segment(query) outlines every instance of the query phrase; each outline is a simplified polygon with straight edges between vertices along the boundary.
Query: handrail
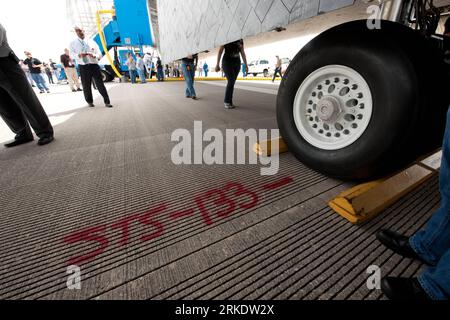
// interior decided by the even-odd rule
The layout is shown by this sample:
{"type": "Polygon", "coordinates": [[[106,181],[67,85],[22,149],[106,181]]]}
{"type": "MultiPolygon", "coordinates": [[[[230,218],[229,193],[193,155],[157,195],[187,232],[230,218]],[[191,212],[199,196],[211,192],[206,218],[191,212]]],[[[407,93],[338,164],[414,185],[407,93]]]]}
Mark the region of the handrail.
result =
{"type": "Polygon", "coordinates": [[[101,25],[100,15],[103,14],[110,14],[115,15],[115,10],[98,10],[96,14],[96,19],[98,31],[103,49],[109,61],[112,68],[116,75],[120,78],[122,77],[121,73],[118,71],[111,57],[107,48],[105,36],[102,28],[101,25]]]}

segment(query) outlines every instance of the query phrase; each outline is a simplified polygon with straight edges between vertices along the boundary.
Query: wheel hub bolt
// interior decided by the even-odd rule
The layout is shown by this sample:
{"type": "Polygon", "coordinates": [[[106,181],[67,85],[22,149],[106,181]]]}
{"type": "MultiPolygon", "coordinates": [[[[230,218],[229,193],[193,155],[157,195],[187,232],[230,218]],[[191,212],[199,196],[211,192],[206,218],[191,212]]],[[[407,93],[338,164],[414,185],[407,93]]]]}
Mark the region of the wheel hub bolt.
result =
{"type": "Polygon", "coordinates": [[[330,96],[328,96],[323,98],[318,102],[317,109],[317,115],[319,119],[325,122],[332,122],[336,120],[341,112],[340,102],[337,98],[330,96]]]}

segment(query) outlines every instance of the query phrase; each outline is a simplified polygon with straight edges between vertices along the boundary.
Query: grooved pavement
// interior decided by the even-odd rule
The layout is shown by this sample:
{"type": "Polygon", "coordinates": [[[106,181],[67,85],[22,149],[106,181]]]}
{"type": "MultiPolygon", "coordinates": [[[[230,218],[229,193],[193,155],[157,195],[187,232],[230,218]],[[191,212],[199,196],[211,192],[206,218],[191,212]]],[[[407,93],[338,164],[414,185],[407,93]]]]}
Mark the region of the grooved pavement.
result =
{"type": "MultiPolygon", "coordinates": [[[[50,106],[47,110],[56,124],[56,142],[43,148],[30,144],[9,150],[0,149],[0,255],[0,298],[13,299],[384,299],[379,291],[369,291],[366,286],[366,268],[373,264],[381,266],[383,274],[413,276],[422,269],[420,264],[400,257],[381,246],[375,239],[376,230],[387,227],[409,234],[421,227],[440,203],[436,178],[402,199],[372,221],[359,226],[352,225],[327,208],[327,201],[349,185],[323,176],[307,168],[289,154],[281,155],[278,175],[260,176],[260,165],[173,165],[170,156],[174,143],[170,141],[172,131],[183,128],[193,131],[194,120],[203,120],[203,129],[216,128],[222,131],[228,128],[276,128],[274,94],[237,89],[235,99],[238,109],[227,111],[222,107],[223,87],[197,83],[199,101],[185,100],[182,83],[156,83],[145,85],[114,85],[109,88],[115,108],[111,110],[102,107],[99,100],[95,109],[83,108],[63,109],[67,96],[60,87],[53,96],[42,98],[50,106]],[[70,262],[81,266],[82,290],[68,290],[66,268],[70,262]]],[[[267,88],[263,84],[251,87],[267,88]]]]}

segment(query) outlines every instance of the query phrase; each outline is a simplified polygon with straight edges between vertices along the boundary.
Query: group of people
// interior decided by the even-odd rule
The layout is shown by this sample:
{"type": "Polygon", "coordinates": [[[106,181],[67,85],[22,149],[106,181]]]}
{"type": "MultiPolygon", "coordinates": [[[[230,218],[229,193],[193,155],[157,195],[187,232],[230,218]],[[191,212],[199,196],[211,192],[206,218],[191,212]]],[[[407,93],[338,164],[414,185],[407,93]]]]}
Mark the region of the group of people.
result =
{"type": "Polygon", "coordinates": [[[208,66],[207,62],[203,62],[205,63],[200,63],[198,69],[198,76],[201,77],[206,77],[207,79],[209,72],[209,64],[208,66]]]}
{"type": "MultiPolygon", "coordinates": [[[[224,103],[225,109],[233,109],[236,107],[233,103],[233,96],[235,84],[241,69],[241,56],[247,73],[248,73],[248,66],[246,54],[244,48],[244,44],[243,40],[239,40],[220,47],[217,59],[217,63],[215,69],[216,73],[222,70],[227,80],[227,85],[225,93],[224,103]]],[[[186,98],[190,98],[198,100],[194,85],[195,74],[198,67],[198,55],[194,54],[186,57],[182,59],[182,70],[186,84],[186,89],[185,94],[186,98]]],[[[209,70],[207,63],[204,63],[201,67],[206,77],[209,70]]],[[[199,70],[199,74],[202,74],[199,70]]]]}
{"type": "Polygon", "coordinates": [[[132,52],[129,52],[125,64],[127,66],[130,79],[132,84],[138,83],[137,82],[138,77],[142,84],[146,84],[146,78],[153,79],[153,76],[156,76],[157,81],[162,82],[166,78],[172,77],[175,78],[180,78],[180,72],[176,64],[174,64],[171,66],[167,64],[164,66],[159,56],[156,59],[156,63],[153,62],[153,57],[150,53],[146,53],[143,57],[140,53],[133,54],[132,52]]]}
{"type": "MultiPolygon", "coordinates": [[[[243,39],[221,46],[217,58],[217,63],[215,69],[216,73],[221,71],[227,80],[227,84],[225,92],[224,105],[226,109],[233,109],[236,107],[233,103],[234,87],[240,72],[246,77],[249,71],[243,39]]],[[[208,76],[209,67],[206,62],[199,66],[198,63],[198,55],[192,55],[182,59],[182,68],[184,77],[186,84],[186,97],[189,98],[197,99],[197,97],[194,86],[195,70],[197,70],[200,77],[204,75],[208,76]]],[[[274,82],[277,76],[282,77],[282,62],[278,54],[276,57],[276,64],[272,82],[274,82]]]]}
{"type": "Polygon", "coordinates": [[[128,68],[130,77],[132,84],[136,83],[137,76],[141,81],[141,83],[145,84],[146,82],[145,69],[145,64],[142,56],[138,53],[136,55],[136,59],[134,58],[132,52],[128,53],[128,57],[125,64],[128,68]]]}
{"type": "MultiPolygon", "coordinates": [[[[9,46],[5,29],[0,23],[0,115],[11,130],[15,135],[14,140],[6,143],[5,147],[10,148],[30,142],[34,140],[31,127],[39,138],[38,145],[45,145],[51,143],[54,139],[54,131],[50,121],[32,87],[35,83],[41,93],[51,92],[41,72],[46,68],[43,62],[36,58],[29,51],[25,52],[26,59],[21,61],[9,46]]],[[[98,64],[100,54],[95,46],[91,46],[85,39],[84,30],[75,27],[77,38],[70,45],[70,52],[67,48],[61,58],[61,62],[70,84],[72,91],[83,91],[87,104],[94,108],[92,92],[92,81],[96,87],[104,99],[105,107],[112,108],[110,100],[102,79],[100,68],[98,64]],[[79,69],[83,90],[80,87],[76,65],[79,69]]],[[[55,64],[50,60],[49,67],[54,68],[55,64]]]]}
{"type": "MultiPolygon", "coordinates": [[[[38,59],[32,56],[31,52],[25,51],[24,53],[27,59],[23,60],[19,60],[19,64],[26,75],[29,82],[33,87],[34,85],[39,89],[41,94],[46,92],[50,93],[49,87],[42,74],[45,69],[45,64],[38,59]]],[[[47,64],[47,68],[51,74],[51,72],[47,64]]]]}
{"type": "Polygon", "coordinates": [[[31,52],[25,51],[24,53],[26,57],[24,60],[20,60],[19,64],[26,76],[31,86],[38,88],[41,94],[46,93],[44,92],[50,93],[49,84],[55,84],[67,79],[70,87],[73,92],[81,91],[79,79],[75,64],[69,54],[68,49],[65,49],[65,53],[61,57],[62,71],[59,70],[56,63],[50,59],[48,63],[42,62],[38,59],[32,56],[31,52]],[[44,79],[43,73],[47,74],[48,82],[44,79]]]}

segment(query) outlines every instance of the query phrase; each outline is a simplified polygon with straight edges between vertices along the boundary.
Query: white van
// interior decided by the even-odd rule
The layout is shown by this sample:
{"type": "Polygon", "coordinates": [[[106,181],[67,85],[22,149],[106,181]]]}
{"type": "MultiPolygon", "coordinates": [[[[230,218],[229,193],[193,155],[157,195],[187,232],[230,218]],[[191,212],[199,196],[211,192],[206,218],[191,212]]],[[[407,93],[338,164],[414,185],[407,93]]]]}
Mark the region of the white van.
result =
{"type": "Polygon", "coordinates": [[[265,77],[269,76],[271,71],[273,68],[269,62],[269,60],[261,59],[263,60],[259,60],[253,61],[248,65],[249,70],[248,74],[250,74],[254,76],[255,77],[260,74],[261,74],[265,77]]]}

